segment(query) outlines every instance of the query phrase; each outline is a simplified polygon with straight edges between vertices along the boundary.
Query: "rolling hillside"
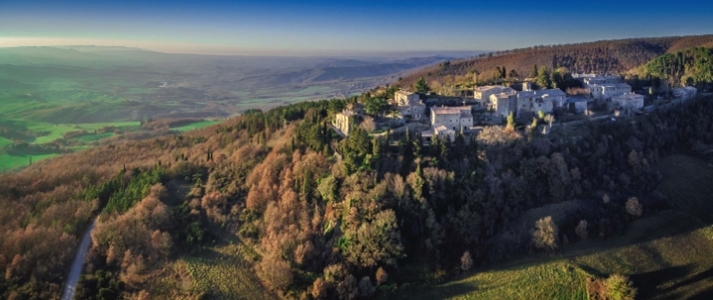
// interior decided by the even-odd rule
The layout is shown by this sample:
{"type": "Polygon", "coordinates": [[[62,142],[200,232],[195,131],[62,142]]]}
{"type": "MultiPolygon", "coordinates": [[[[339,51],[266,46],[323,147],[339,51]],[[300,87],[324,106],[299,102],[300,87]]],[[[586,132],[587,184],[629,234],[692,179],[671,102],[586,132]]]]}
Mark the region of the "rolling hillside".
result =
{"type": "Polygon", "coordinates": [[[712,190],[708,183],[713,176],[713,168],[697,158],[681,155],[672,155],[663,159],[658,166],[663,176],[661,191],[669,197],[669,202],[673,208],[635,221],[620,235],[608,238],[578,243],[565,247],[555,255],[545,255],[521,259],[476,271],[455,281],[429,288],[417,288],[399,295],[404,299],[588,299],[585,287],[586,278],[605,277],[617,273],[629,276],[638,290],[637,299],[711,299],[713,283],[713,260],[710,255],[713,240],[709,196],[712,190]]]}
{"type": "Polygon", "coordinates": [[[550,68],[565,67],[574,72],[592,72],[603,73],[610,72],[615,73],[628,71],[638,67],[661,55],[699,46],[708,47],[713,47],[713,35],[649,38],[615,40],[608,40],[574,44],[542,46],[535,46],[527,48],[496,52],[489,54],[482,54],[478,57],[454,61],[447,66],[432,66],[404,77],[398,84],[403,87],[410,87],[421,77],[425,78],[427,82],[436,82],[443,83],[447,77],[466,77],[470,80],[474,70],[478,72],[480,81],[490,79],[496,67],[506,67],[508,75],[512,69],[517,72],[516,78],[523,78],[531,76],[533,65],[550,68]]]}

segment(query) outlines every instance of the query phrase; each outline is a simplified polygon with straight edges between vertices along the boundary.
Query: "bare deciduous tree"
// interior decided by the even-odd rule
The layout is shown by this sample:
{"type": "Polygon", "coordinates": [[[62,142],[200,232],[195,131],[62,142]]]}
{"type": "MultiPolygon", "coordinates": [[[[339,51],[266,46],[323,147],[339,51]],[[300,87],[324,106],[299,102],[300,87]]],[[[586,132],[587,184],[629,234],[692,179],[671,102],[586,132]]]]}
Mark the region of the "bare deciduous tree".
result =
{"type": "Polygon", "coordinates": [[[472,268],[473,264],[473,261],[471,255],[469,251],[465,251],[461,258],[461,268],[462,270],[467,272],[468,271],[472,268]]]}
{"type": "Polygon", "coordinates": [[[639,201],[637,197],[632,197],[627,200],[626,205],[626,209],[628,213],[634,216],[641,216],[642,212],[642,206],[639,201]]]}
{"type": "Polygon", "coordinates": [[[373,118],[368,116],[366,116],[360,125],[360,127],[367,131],[368,133],[372,133],[376,128],[376,124],[373,118]]]}
{"type": "Polygon", "coordinates": [[[553,221],[551,216],[548,216],[539,220],[535,224],[535,228],[532,232],[532,241],[535,247],[539,249],[543,249],[551,251],[557,248],[557,240],[559,235],[559,231],[557,226],[553,221]]]}

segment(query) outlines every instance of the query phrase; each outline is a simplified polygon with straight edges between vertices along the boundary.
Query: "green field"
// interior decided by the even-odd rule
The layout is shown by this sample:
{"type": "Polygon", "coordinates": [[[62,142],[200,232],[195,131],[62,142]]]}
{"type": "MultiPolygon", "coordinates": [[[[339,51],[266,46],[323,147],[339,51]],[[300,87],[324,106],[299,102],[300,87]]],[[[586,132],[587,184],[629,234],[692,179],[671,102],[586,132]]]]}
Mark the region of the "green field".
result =
{"type": "Polygon", "coordinates": [[[623,235],[577,243],[564,247],[554,256],[545,255],[530,257],[487,269],[477,270],[467,277],[438,286],[417,288],[405,291],[400,297],[409,299],[586,299],[585,277],[606,277],[616,273],[629,276],[639,291],[637,298],[646,299],[713,299],[713,227],[710,223],[713,189],[713,167],[698,159],[679,155],[664,158],[658,166],[664,178],[659,189],[669,197],[676,209],[659,213],[635,221],[629,225],[623,235]]]}
{"type": "MultiPolygon", "coordinates": [[[[113,127],[118,130],[124,132],[141,130],[140,126],[140,122],[110,122],[90,123],[68,124],[55,124],[44,122],[21,119],[13,119],[11,120],[0,118],[0,125],[18,128],[22,130],[36,133],[38,136],[30,137],[24,140],[26,142],[32,145],[40,145],[54,142],[55,140],[62,139],[66,133],[81,131],[86,131],[86,134],[72,138],[72,140],[84,143],[84,146],[72,146],[70,151],[78,151],[84,149],[98,141],[115,136],[116,134],[112,132],[98,133],[93,132],[104,127],[113,127]]],[[[29,155],[18,155],[15,153],[9,154],[2,150],[6,149],[12,145],[12,141],[6,138],[0,137],[0,170],[5,170],[14,169],[27,166],[29,163],[29,155]]],[[[182,132],[203,128],[221,122],[205,120],[178,127],[171,129],[182,132]]],[[[33,162],[60,155],[56,153],[46,153],[41,155],[32,155],[33,162]]]]}
{"type": "Polygon", "coordinates": [[[20,155],[0,154],[0,171],[14,169],[22,167],[29,165],[30,157],[31,157],[33,162],[35,162],[60,155],[56,153],[49,153],[51,154],[35,155],[20,155]]]}
{"type": "Polygon", "coordinates": [[[186,125],[176,127],[172,127],[171,130],[179,131],[181,132],[185,132],[210,126],[221,122],[222,121],[209,120],[205,120],[207,121],[202,121],[193,123],[186,125]]]}
{"type": "MultiPolygon", "coordinates": [[[[37,133],[41,133],[41,135],[24,141],[33,145],[40,145],[52,142],[63,137],[64,133],[86,130],[88,133],[74,139],[86,143],[90,143],[113,136],[112,132],[97,134],[91,132],[107,126],[113,126],[117,129],[125,131],[139,130],[140,122],[113,122],[82,124],[54,124],[42,122],[21,120],[8,120],[2,119],[3,124],[9,125],[13,127],[25,129],[37,133]]],[[[28,166],[31,155],[33,163],[34,162],[60,155],[57,153],[44,153],[39,155],[19,154],[10,152],[0,151],[0,170],[7,170],[28,166]]],[[[0,150],[3,150],[13,144],[10,140],[0,137],[0,150]]],[[[87,148],[82,146],[74,146],[71,151],[76,151],[87,148]]]]}
{"type": "Polygon", "coordinates": [[[13,142],[12,141],[2,137],[0,137],[0,148],[4,147],[5,146],[13,144],[13,142]]]}
{"type": "Polygon", "coordinates": [[[36,144],[41,144],[51,142],[57,139],[62,138],[65,133],[82,130],[91,131],[97,130],[107,126],[113,126],[118,129],[123,130],[137,128],[140,126],[140,122],[113,122],[101,123],[79,124],[55,124],[32,122],[31,125],[27,126],[30,130],[41,132],[42,131],[48,131],[51,133],[45,136],[39,137],[33,142],[36,144]]]}
{"type": "Polygon", "coordinates": [[[115,135],[115,133],[111,132],[105,132],[107,133],[95,134],[89,134],[78,137],[75,139],[85,142],[92,142],[111,137],[115,135]]]}

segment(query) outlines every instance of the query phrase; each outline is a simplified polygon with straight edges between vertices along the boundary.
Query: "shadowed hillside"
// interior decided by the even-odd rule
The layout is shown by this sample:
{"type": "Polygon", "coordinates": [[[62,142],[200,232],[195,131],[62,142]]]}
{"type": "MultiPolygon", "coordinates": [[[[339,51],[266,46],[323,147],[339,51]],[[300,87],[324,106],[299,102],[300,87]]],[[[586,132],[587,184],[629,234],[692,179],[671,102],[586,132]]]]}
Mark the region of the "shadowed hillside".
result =
{"type": "Polygon", "coordinates": [[[663,54],[700,46],[707,47],[713,46],[713,35],[698,36],[646,38],[615,40],[606,40],[593,42],[561,45],[540,46],[482,54],[478,57],[450,62],[450,64],[433,66],[411,74],[403,78],[398,84],[403,87],[410,87],[421,77],[425,78],[427,83],[437,82],[441,84],[460,79],[472,82],[474,72],[477,72],[480,81],[491,79],[497,67],[505,67],[509,78],[520,79],[532,76],[533,66],[552,68],[565,67],[574,72],[581,72],[612,73],[625,72],[638,67],[663,54]]]}

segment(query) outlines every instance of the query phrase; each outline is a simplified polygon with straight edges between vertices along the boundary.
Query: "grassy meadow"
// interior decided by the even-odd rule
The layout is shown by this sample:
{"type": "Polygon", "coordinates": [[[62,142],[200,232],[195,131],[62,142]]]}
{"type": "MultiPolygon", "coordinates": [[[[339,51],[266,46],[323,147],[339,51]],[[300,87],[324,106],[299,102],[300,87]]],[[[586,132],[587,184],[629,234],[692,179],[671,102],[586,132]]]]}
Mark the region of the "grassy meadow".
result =
{"type": "Polygon", "coordinates": [[[181,132],[185,132],[210,126],[216,124],[220,123],[222,121],[208,120],[204,120],[206,121],[202,121],[193,123],[186,125],[174,127],[170,129],[173,130],[181,132]]]}
{"type": "Polygon", "coordinates": [[[607,277],[612,274],[628,275],[638,289],[638,299],[713,299],[713,228],[711,214],[713,207],[713,184],[713,168],[701,160],[687,156],[673,155],[663,159],[658,166],[664,178],[659,188],[670,200],[675,209],[654,214],[634,221],[622,235],[596,239],[564,246],[554,254],[513,261],[489,268],[476,270],[459,279],[439,286],[414,288],[403,292],[400,298],[407,299],[587,299],[585,281],[587,277],[607,277]]]}
{"type": "MultiPolygon", "coordinates": [[[[83,150],[90,146],[95,145],[98,141],[116,136],[123,132],[134,132],[142,130],[139,122],[133,121],[98,122],[94,123],[70,123],[60,124],[24,119],[18,119],[0,118],[0,171],[15,169],[27,166],[30,162],[30,158],[34,162],[60,155],[61,151],[51,147],[46,147],[44,151],[21,152],[23,150],[10,150],[15,143],[13,140],[41,147],[46,144],[65,139],[65,134],[82,131],[86,131],[86,133],[67,139],[75,145],[67,148],[72,151],[83,150]],[[20,138],[3,136],[2,127],[24,133],[20,138]],[[118,132],[97,132],[104,127],[112,127],[118,132]]],[[[220,121],[200,121],[172,129],[182,132],[198,129],[218,123],[220,121]]],[[[0,112],[5,111],[0,106],[0,112]]]]}
{"type": "Polygon", "coordinates": [[[2,137],[0,137],[0,148],[4,147],[5,146],[13,144],[14,143],[10,140],[2,137]]]}
{"type": "Polygon", "coordinates": [[[50,154],[30,155],[20,155],[4,154],[0,154],[0,172],[6,170],[10,170],[27,166],[30,164],[30,157],[33,163],[34,162],[38,161],[61,155],[57,153],[48,153],[50,154]]]}

